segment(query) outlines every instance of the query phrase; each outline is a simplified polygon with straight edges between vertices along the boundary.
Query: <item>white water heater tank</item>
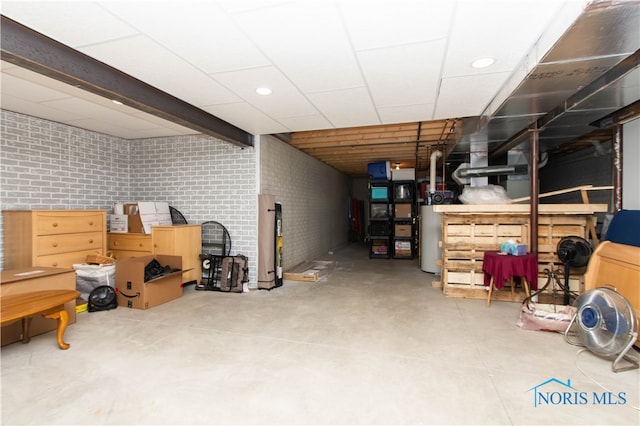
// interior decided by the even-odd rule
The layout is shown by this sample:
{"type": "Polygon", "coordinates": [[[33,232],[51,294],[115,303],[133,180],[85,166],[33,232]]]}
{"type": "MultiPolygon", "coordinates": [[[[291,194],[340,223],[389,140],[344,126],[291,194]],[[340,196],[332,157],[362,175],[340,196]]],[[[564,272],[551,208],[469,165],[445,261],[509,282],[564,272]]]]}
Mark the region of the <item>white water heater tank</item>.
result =
{"type": "Polygon", "coordinates": [[[424,205],[420,207],[421,221],[420,241],[421,247],[421,270],[436,274],[441,274],[441,267],[435,264],[441,257],[441,251],[439,247],[439,242],[441,239],[441,233],[440,213],[434,212],[432,205],[424,205]]]}

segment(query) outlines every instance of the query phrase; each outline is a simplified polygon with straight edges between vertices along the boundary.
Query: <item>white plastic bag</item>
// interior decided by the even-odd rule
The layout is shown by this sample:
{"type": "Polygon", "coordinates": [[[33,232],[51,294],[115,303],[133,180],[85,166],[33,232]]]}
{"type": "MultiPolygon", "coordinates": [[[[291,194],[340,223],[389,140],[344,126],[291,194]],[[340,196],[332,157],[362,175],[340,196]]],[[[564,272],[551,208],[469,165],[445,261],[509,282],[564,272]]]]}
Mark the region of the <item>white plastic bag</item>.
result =
{"type": "Polygon", "coordinates": [[[79,264],[72,264],[76,272],[76,288],[81,294],[82,299],[87,300],[90,293],[93,289],[101,285],[115,286],[115,264],[107,265],[79,264]]]}
{"type": "Polygon", "coordinates": [[[488,185],[484,186],[474,187],[465,186],[462,193],[459,197],[460,201],[465,204],[510,204],[511,200],[507,194],[505,189],[498,185],[488,185]]]}

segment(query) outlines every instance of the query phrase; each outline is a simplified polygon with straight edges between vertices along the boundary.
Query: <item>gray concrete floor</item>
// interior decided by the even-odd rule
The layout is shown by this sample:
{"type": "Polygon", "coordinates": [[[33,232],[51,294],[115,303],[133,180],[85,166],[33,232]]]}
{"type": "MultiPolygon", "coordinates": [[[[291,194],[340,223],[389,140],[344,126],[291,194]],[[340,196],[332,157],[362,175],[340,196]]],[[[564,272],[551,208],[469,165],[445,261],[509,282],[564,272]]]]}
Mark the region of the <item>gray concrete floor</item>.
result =
{"type": "Polygon", "coordinates": [[[65,337],[72,347],[66,351],[58,350],[54,333],[34,337],[28,345],[17,343],[1,348],[2,424],[373,424],[639,424],[640,387],[638,370],[615,374],[610,371],[610,363],[565,342],[562,334],[522,330],[515,326],[519,312],[519,303],[495,302],[487,309],[483,300],[447,298],[431,284],[435,276],[420,271],[417,261],[368,259],[365,246],[351,245],[322,260],[334,260],[336,266],[327,279],[316,283],[288,281],[280,289],[236,294],[201,292],[187,286],[182,298],[145,311],[122,308],[106,312],[78,314],[77,323],[70,326],[65,337]]]}

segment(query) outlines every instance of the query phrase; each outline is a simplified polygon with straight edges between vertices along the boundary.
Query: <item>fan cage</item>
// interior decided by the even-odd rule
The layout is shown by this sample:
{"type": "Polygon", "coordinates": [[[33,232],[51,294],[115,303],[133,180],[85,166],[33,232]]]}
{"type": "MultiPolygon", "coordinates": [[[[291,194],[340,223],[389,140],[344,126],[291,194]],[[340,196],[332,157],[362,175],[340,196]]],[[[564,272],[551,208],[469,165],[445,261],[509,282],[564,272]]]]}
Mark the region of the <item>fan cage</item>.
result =
{"type": "Polygon", "coordinates": [[[627,354],[635,342],[638,336],[638,320],[631,305],[621,294],[614,290],[606,287],[598,287],[579,296],[574,303],[577,311],[565,332],[565,337],[569,343],[582,345],[598,356],[613,359],[611,366],[612,371],[619,372],[639,368],[638,361],[627,354]],[[579,342],[575,342],[569,337],[574,333],[578,336],[579,342]],[[626,366],[620,365],[622,358],[628,362],[626,366]]]}

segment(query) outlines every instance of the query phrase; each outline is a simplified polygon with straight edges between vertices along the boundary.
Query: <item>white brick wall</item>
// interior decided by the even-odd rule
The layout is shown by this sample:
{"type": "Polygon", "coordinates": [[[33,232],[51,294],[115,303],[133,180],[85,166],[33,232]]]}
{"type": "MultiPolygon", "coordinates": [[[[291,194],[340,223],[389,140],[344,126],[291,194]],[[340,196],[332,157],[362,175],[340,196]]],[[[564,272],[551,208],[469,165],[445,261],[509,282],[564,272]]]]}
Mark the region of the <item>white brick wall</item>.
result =
{"type": "MultiPolygon", "coordinates": [[[[129,198],[129,186],[128,163],[129,151],[128,142],[101,134],[80,129],[0,109],[0,209],[108,209],[114,200],[129,198]]],[[[0,235],[0,267],[3,259],[2,240],[0,235]]]]}
{"type": "MultiPolygon", "coordinates": [[[[210,137],[201,135],[128,141],[7,111],[1,111],[0,204],[1,209],[110,209],[115,201],[166,201],[182,212],[191,224],[214,219],[226,226],[232,238],[232,254],[241,253],[249,256],[251,285],[255,285],[257,261],[257,224],[256,149],[242,148],[210,137]]],[[[285,270],[303,261],[317,258],[347,243],[349,192],[349,180],[345,175],[294,148],[266,135],[261,145],[260,192],[274,194],[283,207],[285,244],[284,249],[285,270]]]]}
{"type": "Polygon", "coordinates": [[[284,143],[270,136],[262,136],[260,140],[260,193],[276,195],[276,202],[282,203],[283,213],[283,260],[285,271],[306,260],[313,260],[325,256],[329,250],[339,247],[347,243],[348,235],[349,183],[348,177],[323,163],[284,143]]]}
{"type": "Polygon", "coordinates": [[[207,136],[196,135],[190,136],[163,138],[156,138],[132,141],[130,151],[131,177],[130,196],[133,201],[165,201],[182,212],[189,223],[200,223],[210,220],[218,221],[228,229],[232,241],[231,254],[243,254],[249,257],[250,281],[253,285],[256,281],[257,254],[256,217],[257,190],[255,182],[256,154],[253,148],[242,148],[207,136]]]}

